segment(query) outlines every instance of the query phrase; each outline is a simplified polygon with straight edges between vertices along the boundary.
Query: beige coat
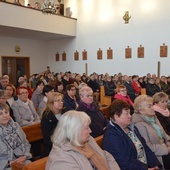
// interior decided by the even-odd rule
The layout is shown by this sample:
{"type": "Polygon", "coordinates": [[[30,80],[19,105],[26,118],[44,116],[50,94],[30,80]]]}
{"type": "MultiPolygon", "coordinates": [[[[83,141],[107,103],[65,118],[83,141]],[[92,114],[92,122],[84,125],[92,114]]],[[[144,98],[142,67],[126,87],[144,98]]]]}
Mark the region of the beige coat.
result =
{"type": "MultiPolygon", "coordinates": [[[[87,158],[83,155],[74,147],[69,143],[66,144],[61,147],[62,148],[53,145],[52,151],[50,153],[46,166],[46,170],[93,170],[93,169],[90,163],[87,158]]],[[[97,144],[93,138],[91,137],[89,141],[89,145],[96,151],[105,159],[109,166],[110,170],[120,170],[120,169],[117,163],[113,157],[107,151],[103,151],[97,144]]]]}
{"type": "Polygon", "coordinates": [[[155,115],[155,118],[156,124],[160,126],[162,129],[163,134],[164,136],[165,142],[159,138],[156,131],[152,125],[142,118],[141,114],[134,113],[132,117],[132,121],[138,129],[140,133],[145,140],[147,144],[150,148],[155,154],[160,162],[162,163],[162,156],[168,154],[168,149],[166,143],[167,142],[170,140],[170,136],[166,134],[166,133],[163,129],[159,121],[155,115]]]}

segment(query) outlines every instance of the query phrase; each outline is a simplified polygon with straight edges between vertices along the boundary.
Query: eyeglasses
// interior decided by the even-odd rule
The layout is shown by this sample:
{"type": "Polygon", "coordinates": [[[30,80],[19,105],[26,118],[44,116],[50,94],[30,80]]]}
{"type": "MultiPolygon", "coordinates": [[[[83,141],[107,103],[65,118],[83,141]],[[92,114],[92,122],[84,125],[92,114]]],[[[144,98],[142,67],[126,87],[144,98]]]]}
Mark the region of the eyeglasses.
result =
{"type": "Polygon", "coordinates": [[[93,97],[93,93],[92,95],[87,95],[89,94],[85,95],[87,98],[93,97]]]}
{"type": "Polygon", "coordinates": [[[63,102],[62,103],[65,101],[61,99],[59,99],[57,100],[53,101],[59,103],[63,102]]]}
{"type": "Polygon", "coordinates": [[[127,92],[127,90],[120,90],[120,92],[127,92]]]}
{"type": "Polygon", "coordinates": [[[69,89],[72,91],[76,91],[76,89],[69,89]]]}
{"type": "Polygon", "coordinates": [[[23,92],[19,93],[19,95],[27,95],[29,93],[27,92],[23,92]]]}

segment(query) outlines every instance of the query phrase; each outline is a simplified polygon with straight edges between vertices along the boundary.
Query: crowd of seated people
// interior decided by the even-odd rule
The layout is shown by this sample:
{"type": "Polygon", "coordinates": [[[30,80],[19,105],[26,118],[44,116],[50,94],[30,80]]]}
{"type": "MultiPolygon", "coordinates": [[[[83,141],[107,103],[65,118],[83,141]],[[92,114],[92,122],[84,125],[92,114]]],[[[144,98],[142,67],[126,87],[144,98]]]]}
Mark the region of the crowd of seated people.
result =
{"type": "MultiPolygon", "coordinates": [[[[121,73],[112,76],[107,73],[99,75],[96,73],[92,73],[89,77],[85,74],[81,75],[77,73],[68,72],[55,74],[48,70],[43,73],[32,75],[30,79],[25,79],[22,75],[19,79],[17,87],[11,84],[8,76],[0,77],[0,88],[4,94],[2,103],[6,103],[9,105],[11,117],[21,126],[29,126],[36,123],[41,123],[42,131],[43,134],[44,150],[41,154],[41,158],[49,155],[52,148],[52,141],[51,137],[60,119],[61,115],[68,111],[72,110],[83,111],[90,117],[90,122],[91,136],[94,137],[105,134],[109,122],[100,109],[100,86],[105,86],[106,92],[108,87],[112,87],[113,91],[109,89],[113,98],[113,102],[118,99],[128,104],[128,108],[131,108],[131,115],[136,113],[133,108],[135,99],[141,96],[140,91],[142,88],[146,88],[146,95],[153,97],[154,109],[161,126],[168,135],[169,131],[169,121],[170,123],[168,107],[170,84],[168,81],[169,77],[162,76],[160,79],[154,76],[148,75],[142,77],[142,78],[137,75],[130,76],[121,74],[121,73]],[[29,99],[28,86],[33,96],[29,99]],[[44,82],[47,84],[44,87],[44,82]],[[142,79],[144,81],[137,81],[142,79]]],[[[152,148],[150,148],[164,166],[168,167],[165,155],[169,153],[168,151],[162,154],[162,160],[152,148]]],[[[150,164],[150,168],[156,167],[155,170],[159,168],[159,164],[150,164]]],[[[121,168],[119,160],[113,155],[121,168]]],[[[150,163],[146,158],[144,164],[150,163]]],[[[141,134],[148,144],[146,138],[141,134]]],[[[146,167],[143,163],[141,167],[146,167]]],[[[144,153],[148,151],[148,147],[144,153]]]]}

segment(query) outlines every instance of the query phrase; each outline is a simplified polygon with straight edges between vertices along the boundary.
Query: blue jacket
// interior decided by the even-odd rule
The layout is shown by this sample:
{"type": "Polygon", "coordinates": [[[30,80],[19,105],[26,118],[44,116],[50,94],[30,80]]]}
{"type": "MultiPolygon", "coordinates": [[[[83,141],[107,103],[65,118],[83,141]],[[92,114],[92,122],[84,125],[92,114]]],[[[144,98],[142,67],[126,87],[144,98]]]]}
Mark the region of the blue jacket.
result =
{"type": "Polygon", "coordinates": [[[153,152],[152,152],[146,144],[145,140],[142,138],[138,131],[136,127],[133,126],[133,129],[131,128],[132,131],[135,132],[136,135],[141,142],[145,150],[147,161],[148,164],[145,164],[138,160],[137,157],[137,152],[134,144],[127,134],[123,131],[121,127],[116,124],[112,122],[112,124],[111,126],[111,122],[109,122],[106,128],[106,130],[104,134],[103,143],[103,149],[107,151],[112,154],[115,159],[122,170],[148,170],[149,167],[152,167],[157,166],[162,167],[160,163],[157,159],[153,152]]]}
{"type": "MultiPolygon", "coordinates": [[[[76,104],[74,100],[75,99],[73,99],[66,93],[64,96],[64,111],[66,112],[70,110],[76,110],[76,104]]],[[[77,102],[78,104],[78,101],[77,102]]]]}

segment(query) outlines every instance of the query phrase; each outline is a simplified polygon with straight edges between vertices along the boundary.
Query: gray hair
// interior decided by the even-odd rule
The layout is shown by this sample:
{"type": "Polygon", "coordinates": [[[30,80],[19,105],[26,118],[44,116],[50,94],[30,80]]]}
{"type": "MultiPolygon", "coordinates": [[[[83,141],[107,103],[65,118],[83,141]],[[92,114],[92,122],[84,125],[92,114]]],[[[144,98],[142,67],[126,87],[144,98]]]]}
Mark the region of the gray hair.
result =
{"type": "Polygon", "coordinates": [[[63,145],[63,144],[68,142],[72,143],[72,144],[77,146],[81,146],[81,145],[78,138],[79,134],[81,131],[83,127],[87,122],[91,123],[90,117],[84,112],[72,110],[65,113],[61,116],[57,126],[52,137],[52,141],[54,145],[59,146],[63,145]]]}
{"type": "Polygon", "coordinates": [[[83,96],[88,92],[94,93],[93,92],[93,90],[88,86],[83,86],[79,91],[79,95],[82,96],[83,96]]]}

